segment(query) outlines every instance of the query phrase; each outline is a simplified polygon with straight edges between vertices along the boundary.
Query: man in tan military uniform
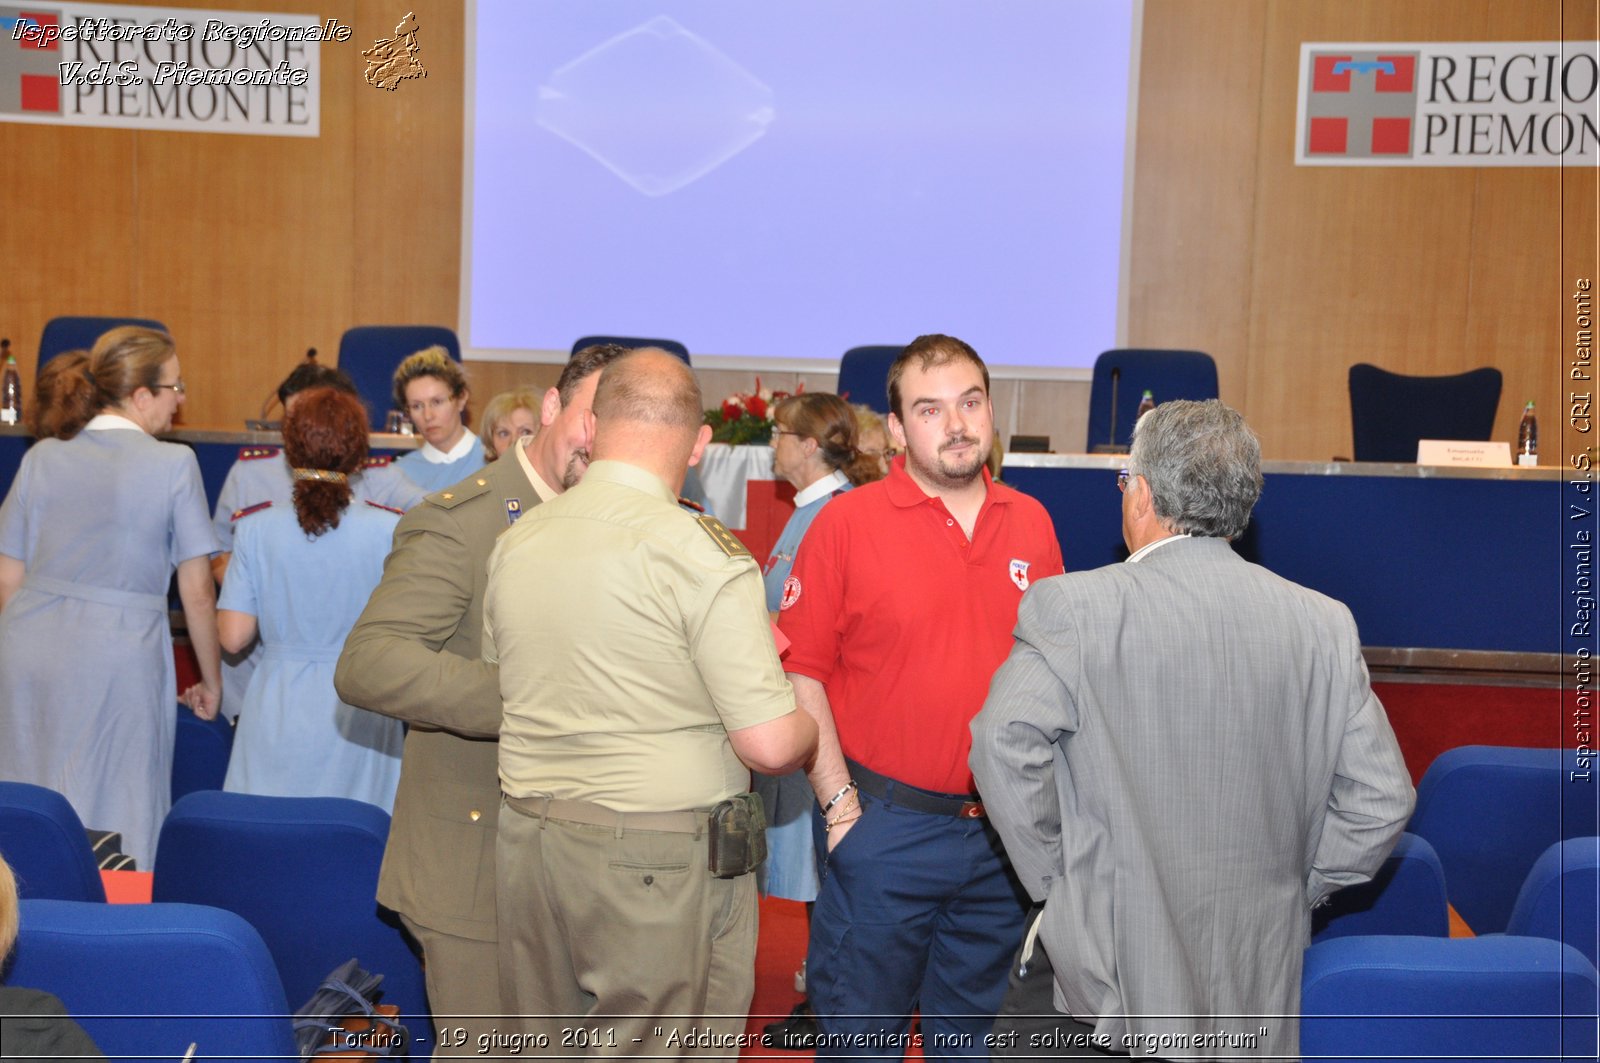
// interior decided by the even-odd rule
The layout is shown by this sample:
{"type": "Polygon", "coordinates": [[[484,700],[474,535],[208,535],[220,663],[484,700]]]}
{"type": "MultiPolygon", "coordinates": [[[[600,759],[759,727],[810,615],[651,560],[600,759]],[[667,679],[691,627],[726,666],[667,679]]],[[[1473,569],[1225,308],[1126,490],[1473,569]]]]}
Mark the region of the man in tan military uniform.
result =
{"type": "Polygon", "coordinates": [[[670,355],[645,350],[609,366],[595,394],[595,461],[580,486],[524,518],[494,549],[485,604],[485,655],[498,661],[504,705],[499,769],[506,798],[498,845],[502,1000],[523,1018],[523,1032],[546,1035],[545,1054],[736,1055],[755,980],[756,896],[753,874],[718,879],[708,870],[707,809],[749,788],[749,768],[777,775],[810,759],[816,726],[795,704],[769,631],[759,571],[751,555],[714,520],[679,508],[675,493],[710,436],[701,423],[701,394],[688,367],[670,355]]]}
{"type": "Polygon", "coordinates": [[[497,965],[494,875],[495,831],[500,801],[496,750],[502,708],[496,671],[480,658],[486,562],[496,539],[524,512],[554,497],[580,478],[588,462],[590,406],[601,369],[627,351],[605,344],[578,352],[543,399],[539,433],[459,484],[429,496],[399,523],[383,578],[346,642],[334,679],[341,698],[351,704],[406,720],[409,726],[389,838],[379,882],[377,900],[398,912],[425,950],[427,988],[437,1030],[448,1031],[436,1046],[439,1054],[476,1054],[477,1035],[495,1029],[501,1009],[497,965]]]}

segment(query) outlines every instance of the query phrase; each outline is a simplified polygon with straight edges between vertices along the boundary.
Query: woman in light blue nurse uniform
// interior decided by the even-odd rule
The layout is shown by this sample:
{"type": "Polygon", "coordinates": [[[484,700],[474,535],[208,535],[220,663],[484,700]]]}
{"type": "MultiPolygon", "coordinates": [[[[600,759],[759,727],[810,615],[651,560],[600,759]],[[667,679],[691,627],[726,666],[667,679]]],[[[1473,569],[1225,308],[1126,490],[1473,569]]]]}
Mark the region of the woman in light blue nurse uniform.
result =
{"type": "MultiPolygon", "coordinates": [[[[775,407],[771,441],[774,474],[796,487],[796,510],[786,524],[763,570],[767,607],[775,620],[784,603],[785,586],[802,540],[813,520],[830,499],[854,486],[879,478],[877,459],[859,451],[855,414],[837,394],[803,393],[782,399],[775,407]]],[[[818,810],[815,796],[803,770],[780,777],[754,776],[754,788],[762,797],[768,823],[768,858],[759,870],[759,885],[766,895],[807,902],[815,901],[819,886],[811,823],[818,810]]],[[[788,1020],[767,1026],[767,1032],[783,1046],[788,1028],[798,1021],[810,1022],[803,1000],[788,1020]]]]}
{"type": "Polygon", "coordinates": [[[181,696],[202,718],[214,718],[222,695],[210,555],[216,548],[194,451],[153,437],[168,430],[186,395],[172,338],[162,331],[122,326],[100,336],[90,354],[70,352],[54,359],[40,371],[29,424],[38,440],[26,453],[0,513],[0,778],[38,784],[64,793],[88,828],[121,832],[123,850],[145,871],[152,866],[157,833],[170,804],[177,692],[166,595],[173,572],[203,680],[181,696]]]}
{"type": "Polygon", "coordinates": [[[467,431],[466,419],[469,396],[465,373],[442,346],[433,346],[404,359],[394,374],[394,393],[397,404],[407,413],[424,445],[398,458],[394,465],[427,494],[455,484],[483,466],[486,460],[479,439],[467,431]]]}
{"type": "Polygon", "coordinates": [[[235,525],[234,550],[222,585],[219,620],[223,647],[235,653],[260,633],[263,655],[247,686],[224,790],[270,795],[348,797],[391,810],[399,775],[403,735],[401,722],[341,702],[332,679],[342,644],[378,582],[399,513],[368,501],[354,501],[349,480],[367,454],[367,416],[358,398],[330,387],[302,391],[283,424],[284,450],[296,480],[292,506],[266,506],[241,518],[235,525]]]}

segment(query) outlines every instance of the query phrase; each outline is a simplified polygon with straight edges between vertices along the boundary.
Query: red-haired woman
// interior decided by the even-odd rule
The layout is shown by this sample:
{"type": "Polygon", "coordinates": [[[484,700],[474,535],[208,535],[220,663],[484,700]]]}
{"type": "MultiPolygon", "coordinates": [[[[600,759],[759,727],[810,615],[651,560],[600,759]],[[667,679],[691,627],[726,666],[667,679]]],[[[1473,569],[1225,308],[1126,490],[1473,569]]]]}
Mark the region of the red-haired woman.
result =
{"type": "Polygon", "coordinates": [[[349,479],[367,456],[367,415],[357,397],[328,387],[302,392],[283,423],[284,449],[295,483],[292,507],[265,506],[240,518],[235,527],[234,552],[221,590],[219,624],[223,647],[234,653],[249,645],[259,630],[264,654],[247,687],[224,789],[276,796],[327,796],[355,798],[390,810],[399,776],[402,735],[401,722],[344,704],[336,695],[332,677],[341,646],[380,577],[399,514],[369,501],[353,504],[349,479]]]}

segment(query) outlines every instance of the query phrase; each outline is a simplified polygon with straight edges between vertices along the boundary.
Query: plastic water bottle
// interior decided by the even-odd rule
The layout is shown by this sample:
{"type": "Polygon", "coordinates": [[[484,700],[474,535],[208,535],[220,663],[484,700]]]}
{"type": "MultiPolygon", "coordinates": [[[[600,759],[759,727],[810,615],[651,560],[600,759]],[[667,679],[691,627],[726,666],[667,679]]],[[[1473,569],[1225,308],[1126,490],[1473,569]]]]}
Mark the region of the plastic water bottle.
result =
{"type": "Polygon", "coordinates": [[[1151,390],[1145,389],[1143,393],[1141,400],[1136,410],[1135,419],[1135,424],[1145,414],[1154,408],[1156,404],[1152,394],[1151,390]]]}
{"type": "Polygon", "coordinates": [[[0,423],[14,425],[19,423],[22,415],[22,389],[20,375],[8,339],[0,339],[0,354],[4,363],[3,375],[0,375],[0,423]]]}
{"type": "Polygon", "coordinates": [[[1516,451],[1516,464],[1520,466],[1538,466],[1538,428],[1535,413],[1535,403],[1529,400],[1525,407],[1518,427],[1516,451]]]}

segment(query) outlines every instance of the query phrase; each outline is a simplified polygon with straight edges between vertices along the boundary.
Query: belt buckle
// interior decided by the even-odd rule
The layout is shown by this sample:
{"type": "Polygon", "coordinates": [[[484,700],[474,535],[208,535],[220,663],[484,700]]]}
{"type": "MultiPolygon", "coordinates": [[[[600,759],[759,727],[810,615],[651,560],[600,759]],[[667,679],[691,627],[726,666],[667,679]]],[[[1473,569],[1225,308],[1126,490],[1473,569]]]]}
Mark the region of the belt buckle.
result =
{"type": "Polygon", "coordinates": [[[962,804],[957,814],[959,818],[972,819],[984,818],[986,814],[983,803],[970,801],[962,804]]]}

